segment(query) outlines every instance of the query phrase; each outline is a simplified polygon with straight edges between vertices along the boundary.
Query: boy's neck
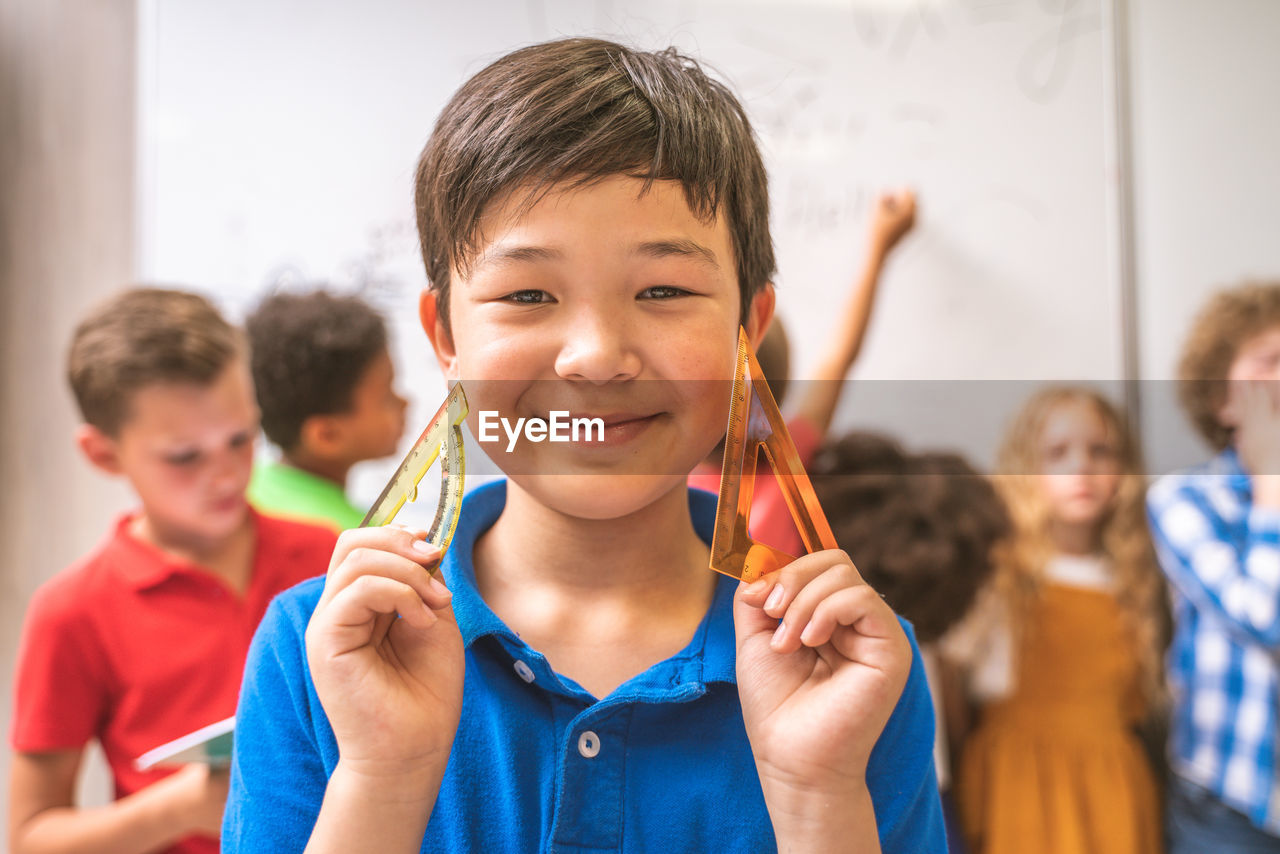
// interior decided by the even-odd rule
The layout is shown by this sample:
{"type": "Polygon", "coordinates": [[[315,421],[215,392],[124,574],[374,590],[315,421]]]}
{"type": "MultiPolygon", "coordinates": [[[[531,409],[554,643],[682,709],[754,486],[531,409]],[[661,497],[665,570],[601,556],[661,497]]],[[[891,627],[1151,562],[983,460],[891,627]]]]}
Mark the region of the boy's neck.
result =
{"type": "Polygon", "coordinates": [[[477,541],[473,557],[479,594],[500,619],[534,648],[546,654],[553,667],[601,697],[631,677],[678,652],[688,643],[710,606],[718,577],[708,569],[709,549],[694,530],[684,483],[628,518],[595,520],[568,517],[543,505],[513,482],[508,481],[506,505],[496,524],[477,541]]]}
{"type": "Polygon", "coordinates": [[[506,505],[498,521],[481,539],[476,550],[491,562],[477,568],[477,582],[484,584],[483,574],[521,584],[561,588],[576,595],[614,595],[630,589],[686,588],[690,582],[692,560],[699,569],[697,582],[712,576],[707,568],[709,549],[695,531],[689,509],[687,491],[683,483],[636,513],[622,518],[599,520],[573,518],[546,506],[513,482],[508,480],[506,505]]]}
{"type": "Polygon", "coordinates": [[[130,524],[130,535],[156,548],[169,557],[205,570],[219,577],[238,593],[242,594],[248,589],[256,543],[256,530],[251,513],[247,511],[241,524],[227,537],[213,540],[185,536],[180,532],[167,530],[156,524],[144,510],[130,524]]]}
{"type": "Polygon", "coordinates": [[[322,458],[309,453],[304,449],[297,449],[283,454],[283,462],[290,466],[336,484],[340,488],[344,490],[347,478],[352,466],[351,462],[322,458]]]}

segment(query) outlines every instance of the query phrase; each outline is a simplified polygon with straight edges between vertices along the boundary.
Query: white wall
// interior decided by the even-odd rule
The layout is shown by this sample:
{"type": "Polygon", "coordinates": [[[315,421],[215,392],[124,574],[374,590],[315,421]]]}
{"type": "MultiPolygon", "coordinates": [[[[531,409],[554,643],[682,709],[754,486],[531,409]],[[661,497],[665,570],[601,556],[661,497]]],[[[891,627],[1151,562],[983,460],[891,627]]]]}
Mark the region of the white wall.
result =
{"type": "Polygon", "coordinates": [[[1194,313],[1214,290],[1250,277],[1280,278],[1280,11],[1280,4],[1269,0],[1131,0],[1132,126],[1136,228],[1135,243],[1139,292],[1140,344],[1146,442],[1152,468],[1158,471],[1203,458],[1208,451],[1188,431],[1174,400],[1172,382],[1180,349],[1194,313]]]}
{"type": "MultiPolygon", "coordinates": [[[[321,278],[366,285],[395,321],[404,384],[416,403],[410,423],[421,423],[444,392],[415,321],[415,294],[424,282],[411,218],[410,181],[414,161],[441,107],[461,82],[493,58],[519,45],[567,34],[606,35],[651,48],[675,44],[714,66],[736,87],[756,125],[771,176],[781,315],[794,334],[794,376],[802,379],[834,321],[860,258],[869,198],[880,187],[912,183],[921,193],[920,227],[894,259],[857,376],[867,381],[848,397],[839,425],[891,427],[918,442],[954,444],[989,459],[1005,414],[1038,380],[1115,380],[1123,376],[1118,301],[1108,234],[1114,174],[1108,171],[1108,18],[1102,2],[731,2],[685,0],[431,3],[384,0],[356,5],[332,0],[168,0],[148,5],[154,41],[144,45],[142,270],[148,278],[184,282],[215,292],[235,314],[280,279],[321,278]],[[947,418],[936,417],[939,394],[947,403],[947,418]]],[[[371,467],[353,477],[356,497],[373,498],[391,466],[371,467]]]]}

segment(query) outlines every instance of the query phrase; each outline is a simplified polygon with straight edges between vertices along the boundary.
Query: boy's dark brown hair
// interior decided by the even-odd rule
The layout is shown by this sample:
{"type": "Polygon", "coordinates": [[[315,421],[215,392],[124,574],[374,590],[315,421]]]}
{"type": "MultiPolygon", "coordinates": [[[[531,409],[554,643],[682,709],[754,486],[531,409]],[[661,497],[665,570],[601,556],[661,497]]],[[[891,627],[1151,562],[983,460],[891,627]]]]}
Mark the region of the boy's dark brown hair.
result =
{"type": "Polygon", "coordinates": [[[881,593],[894,610],[912,622],[922,644],[937,640],[969,610],[980,588],[993,574],[992,548],[1012,530],[1007,510],[990,482],[955,453],[908,454],[892,439],[869,433],[852,433],[823,447],[812,466],[813,483],[840,547],[846,551],[868,584],[881,593]]]}
{"type": "Polygon", "coordinates": [[[246,320],[251,355],[250,359],[264,434],[284,451],[297,447],[305,420],[313,416],[348,412],[353,404],[353,392],[375,358],[387,350],[388,342],[384,319],[362,299],[318,290],[303,294],[279,294],[267,297],[246,320]]]}
{"type": "Polygon", "coordinates": [[[132,395],[145,386],[162,383],[211,384],[234,359],[243,354],[243,340],[239,332],[226,321],[208,300],[195,294],[172,289],[136,288],[124,291],[95,309],[79,324],[73,335],[68,358],[67,377],[83,419],[109,436],[116,436],[128,417],[132,395]]]}
{"type": "Polygon", "coordinates": [[[581,186],[614,175],[681,182],[690,210],[707,221],[724,215],[731,232],[744,318],[752,297],[771,279],[776,265],[769,231],[767,178],[751,126],[741,105],[726,86],[707,75],[697,62],[671,48],[659,52],[638,51],[609,41],[575,37],[533,45],[503,56],[468,80],[445,107],[420,158],[415,179],[415,202],[422,253],[430,286],[439,291],[441,317],[447,330],[450,269],[466,270],[477,249],[479,220],[488,207],[516,190],[529,192],[524,204],[531,206],[555,185],[581,186]]]}
{"type": "Polygon", "coordinates": [[[1197,315],[1185,344],[1179,366],[1179,397],[1194,426],[1215,450],[1222,450],[1230,444],[1232,431],[1221,423],[1218,413],[1226,402],[1228,371],[1241,346],[1250,338],[1280,325],[1280,282],[1250,282],[1232,289],[1224,290],[1213,296],[1197,315]]]}

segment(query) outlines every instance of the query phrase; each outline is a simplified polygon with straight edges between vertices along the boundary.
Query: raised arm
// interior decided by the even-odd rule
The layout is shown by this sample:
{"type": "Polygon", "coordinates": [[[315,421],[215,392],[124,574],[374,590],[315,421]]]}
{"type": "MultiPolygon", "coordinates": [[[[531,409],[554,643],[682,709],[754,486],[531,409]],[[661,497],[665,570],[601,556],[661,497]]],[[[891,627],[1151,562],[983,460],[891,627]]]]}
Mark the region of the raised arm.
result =
{"type": "Polygon", "coordinates": [[[803,389],[794,414],[809,421],[823,436],[829,427],[838,403],[844,380],[860,352],[873,309],[881,273],[889,254],[914,225],[916,205],[914,193],[908,190],[898,192],[880,194],[875,200],[866,239],[866,250],[861,268],[853,284],[853,289],[845,304],[834,334],[817,363],[813,374],[802,385],[803,389]]]}

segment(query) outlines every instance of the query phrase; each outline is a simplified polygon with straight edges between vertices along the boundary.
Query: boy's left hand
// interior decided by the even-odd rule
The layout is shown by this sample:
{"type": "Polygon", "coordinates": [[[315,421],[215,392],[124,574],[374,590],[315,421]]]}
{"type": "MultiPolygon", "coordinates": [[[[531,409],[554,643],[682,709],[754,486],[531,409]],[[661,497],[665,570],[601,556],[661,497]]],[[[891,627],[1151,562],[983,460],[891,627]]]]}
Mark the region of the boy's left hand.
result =
{"type": "Polygon", "coordinates": [[[828,550],[800,557],[783,569],[739,590],[735,598],[738,685],[745,723],[767,801],[772,790],[834,797],[865,790],[865,775],[870,754],[906,684],[912,661],[912,648],[893,611],[862,578],[844,551],[828,550]]]}

